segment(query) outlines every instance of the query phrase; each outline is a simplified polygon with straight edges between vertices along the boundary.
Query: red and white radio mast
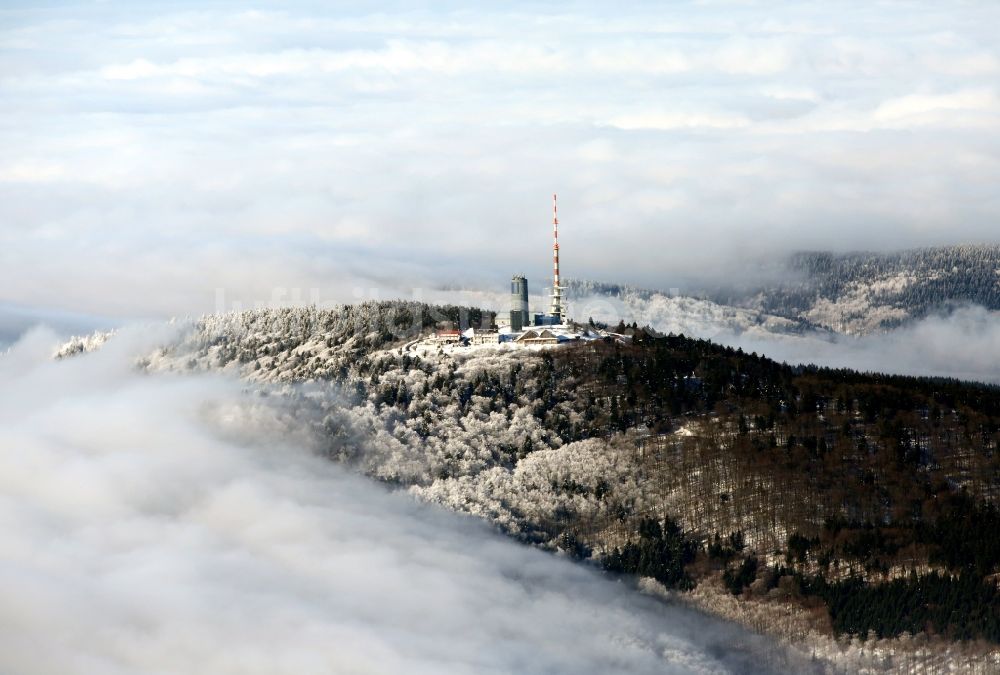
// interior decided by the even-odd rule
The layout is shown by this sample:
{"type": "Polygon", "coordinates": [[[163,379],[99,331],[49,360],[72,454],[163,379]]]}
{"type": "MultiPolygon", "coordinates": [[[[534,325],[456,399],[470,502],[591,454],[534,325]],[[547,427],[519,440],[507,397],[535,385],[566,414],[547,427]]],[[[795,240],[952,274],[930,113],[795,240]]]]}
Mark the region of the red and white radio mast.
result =
{"type": "Polygon", "coordinates": [[[560,323],[565,323],[566,319],[566,314],[564,305],[562,299],[562,292],[563,288],[560,284],[559,259],[558,226],[557,199],[557,195],[553,193],[553,234],[554,238],[553,251],[553,263],[554,261],[553,276],[552,301],[550,311],[550,315],[557,318],[560,323]]]}

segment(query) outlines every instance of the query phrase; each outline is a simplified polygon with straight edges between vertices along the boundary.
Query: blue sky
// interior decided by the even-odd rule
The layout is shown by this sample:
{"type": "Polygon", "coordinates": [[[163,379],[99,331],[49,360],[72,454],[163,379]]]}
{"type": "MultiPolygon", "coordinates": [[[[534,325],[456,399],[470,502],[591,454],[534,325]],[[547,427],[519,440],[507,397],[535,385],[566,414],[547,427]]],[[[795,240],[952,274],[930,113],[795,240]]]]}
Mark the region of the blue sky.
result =
{"type": "Polygon", "coordinates": [[[124,318],[212,310],[220,290],[247,303],[266,300],[278,289],[317,289],[321,300],[350,300],[364,294],[403,295],[438,284],[499,285],[513,270],[541,277],[547,271],[550,194],[560,192],[565,275],[669,287],[694,274],[725,275],[736,259],[808,247],[886,249],[929,244],[995,240],[1000,206],[1000,46],[993,35],[1000,11],[997,2],[649,3],[608,10],[585,3],[499,3],[468,10],[455,3],[414,11],[406,3],[262,3],[64,3],[4,3],[0,26],[0,301],[124,318]]]}

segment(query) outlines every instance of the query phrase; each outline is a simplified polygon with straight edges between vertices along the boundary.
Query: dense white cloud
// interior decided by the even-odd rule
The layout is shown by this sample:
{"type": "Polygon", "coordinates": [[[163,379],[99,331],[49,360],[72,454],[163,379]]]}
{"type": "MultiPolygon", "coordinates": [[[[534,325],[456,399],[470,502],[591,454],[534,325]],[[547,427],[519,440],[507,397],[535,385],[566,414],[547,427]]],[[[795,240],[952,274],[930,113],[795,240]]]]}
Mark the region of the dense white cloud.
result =
{"type": "Polygon", "coordinates": [[[351,300],[355,287],[407,290],[434,281],[496,283],[515,270],[542,277],[548,269],[548,194],[563,195],[564,274],[671,288],[693,275],[727,275],[735,258],[801,247],[888,248],[993,238],[1000,204],[995,186],[1000,174],[1000,49],[991,31],[1000,21],[1000,6],[986,1],[956,5],[911,1],[895,3],[674,4],[642,3],[611,9],[508,3],[470,11],[455,6],[421,11],[373,2],[336,10],[295,2],[248,11],[236,3],[62,3],[43,9],[14,5],[0,11],[0,144],[0,298],[118,315],[172,314],[213,309],[216,287],[248,302],[267,300],[273,287],[319,288],[326,299],[351,300]]]}
{"type": "Polygon", "coordinates": [[[96,353],[60,362],[50,362],[51,337],[33,333],[0,361],[0,596],[0,671],[14,673],[467,673],[752,672],[803,668],[766,641],[728,625],[636,593],[585,568],[503,538],[475,521],[414,503],[410,498],[348,474],[308,451],[309,440],[289,425],[280,406],[241,392],[241,384],[218,379],[137,375],[127,355],[147,349],[164,335],[124,332],[96,353]]]}
{"type": "Polygon", "coordinates": [[[946,377],[1000,384],[1000,312],[991,312],[979,307],[965,307],[946,315],[932,316],[891,332],[856,338],[848,336],[815,336],[807,334],[801,337],[764,336],[757,334],[716,333],[713,338],[724,343],[765,354],[771,358],[795,364],[801,363],[885,373],[946,377]]]}

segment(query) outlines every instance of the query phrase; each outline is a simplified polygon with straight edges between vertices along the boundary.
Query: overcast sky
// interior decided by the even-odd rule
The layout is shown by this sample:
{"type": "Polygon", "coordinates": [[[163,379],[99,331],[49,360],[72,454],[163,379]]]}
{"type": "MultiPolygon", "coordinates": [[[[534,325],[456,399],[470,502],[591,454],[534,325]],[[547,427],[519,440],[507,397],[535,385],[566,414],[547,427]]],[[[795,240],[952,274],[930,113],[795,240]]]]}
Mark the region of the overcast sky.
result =
{"type": "Polygon", "coordinates": [[[811,247],[887,249],[927,244],[995,240],[1000,209],[1000,2],[866,2],[659,2],[602,9],[583,3],[502,3],[470,11],[453,2],[416,12],[403,3],[218,3],[3,3],[0,26],[0,302],[117,317],[155,316],[212,310],[221,288],[227,303],[266,301],[279,289],[317,289],[320,301],[403,294],[440,283],[503,286],[514,270],[539,279],[547,274],[551,193],[560,192],[564,275],[670,288],[693,271],[723,274],[737,255],[811,247]]]}

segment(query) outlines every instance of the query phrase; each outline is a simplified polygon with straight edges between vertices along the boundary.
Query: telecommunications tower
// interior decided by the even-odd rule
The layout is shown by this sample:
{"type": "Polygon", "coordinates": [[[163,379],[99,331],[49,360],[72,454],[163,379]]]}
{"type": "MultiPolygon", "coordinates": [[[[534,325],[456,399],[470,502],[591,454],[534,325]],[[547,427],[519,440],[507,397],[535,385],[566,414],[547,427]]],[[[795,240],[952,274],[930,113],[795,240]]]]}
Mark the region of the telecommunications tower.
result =
{"type": "Polygon", "coordinates": [[[557,195],[553,193],[553,234],[554,238],[553,251],[553,259],[554,263],[553,274],[553,283],[551,299],[550,316],[558,320],[559,323],[566,323],[566,311],[561,292],[565,289],[560,284],[559,259],[558,226],[557,199],[557,195]]]}

